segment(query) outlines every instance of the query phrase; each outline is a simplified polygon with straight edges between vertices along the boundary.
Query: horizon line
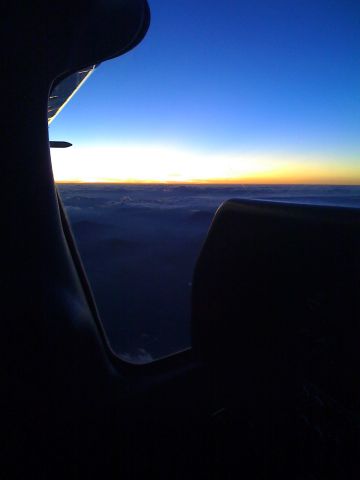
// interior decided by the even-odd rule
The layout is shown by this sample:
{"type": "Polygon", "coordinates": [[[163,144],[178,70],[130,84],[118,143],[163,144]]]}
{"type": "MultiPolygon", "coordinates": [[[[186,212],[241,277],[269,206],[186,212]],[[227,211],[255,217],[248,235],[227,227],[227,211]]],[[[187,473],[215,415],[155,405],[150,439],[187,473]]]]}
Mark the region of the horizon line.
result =
{"type": "Polygon", "coordinates": [[[66,184],[79,185],[83,184],[90,185],[130,185],[153,186],[158,185],[165,186],[163,185],[176,186],[249,186],[334,186],[332,187],[341,186],[347,187],[356,186],[360,186],[360,182],[356,183],[334,183],[330,182],[326,183],[308,182],[249,182],[206,182],[202,181],[194,182],[174,182],[150,181],[152,182],[144,181],[108,181],[104,180],[100,181],[65,180],[64,180],[54,180],[55,184],[66,184]]]}

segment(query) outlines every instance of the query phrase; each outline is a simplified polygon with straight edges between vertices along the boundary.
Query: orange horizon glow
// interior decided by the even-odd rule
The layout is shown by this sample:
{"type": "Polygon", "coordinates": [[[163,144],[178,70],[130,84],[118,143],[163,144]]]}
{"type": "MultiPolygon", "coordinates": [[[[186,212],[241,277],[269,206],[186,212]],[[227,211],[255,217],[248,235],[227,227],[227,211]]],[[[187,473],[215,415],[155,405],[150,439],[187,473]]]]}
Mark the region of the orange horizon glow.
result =
{"type": "Polygon", "coordinates": [[[229,181],[205,181],[201,182],[197,181],[172,182],[156,181],[125,181],[103,180],[84,181],[73,179],[59,181],[55,179],[55,183],[59,184],[84,185],[88,184],[101,185],[155,185],[160,185],[179,186],[183,185],[200,186],[206,185],[211,186],[233,186],[250,185],[254,186],[258,185],[277,186],[303,185],[305,186],[309,185],[320,186],[360,186],[360,180],[353,182],[348,181],[340,182],[339,181],[333,182],[305,181],[301,182],[291,181],[282,181],[276,182],[264,180],[262,181],[250,181],[246,182],[242,181],[234,181],[230,179],[229,181]]]}
{"type": "Polygon", "coordinates": [[[211,153],[186,150],[180,148],[152,146],[80,147],[74,147],[70,150],[52,150],[52,159],[55,182],[62,183],[136,184],[150,185],[155,184],[180,185],[249,185],[260,184],[288,185],[292,184],[303,185],[360,185],[360,166],[357,158],[342,158],[318,154],[239,152],[211,153]]]}

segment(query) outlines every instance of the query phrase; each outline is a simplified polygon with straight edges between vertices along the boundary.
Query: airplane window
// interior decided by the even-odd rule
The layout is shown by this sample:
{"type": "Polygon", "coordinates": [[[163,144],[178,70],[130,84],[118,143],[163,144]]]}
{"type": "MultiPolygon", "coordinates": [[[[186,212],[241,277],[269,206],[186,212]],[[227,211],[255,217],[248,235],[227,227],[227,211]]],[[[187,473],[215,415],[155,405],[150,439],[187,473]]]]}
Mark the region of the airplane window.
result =
{"type": "Polygon", "coordinates": [[[202,3],[186,0],[169,4],[160,0],[151,0],[152,25],[144,41],[133,51],[119,58],[79,73],[52,92],[49,103],[50,116],[57,112],[71,91],[77,90],[76,96],[50,125],[50,140],[73,143],[72,148],[52,149],[53,170],[95,297],[103,323],[113,348],[123,358],[140,364],[190,347],[190,300],[193,269],[215,212],[222,202],[231,198],[252,198],[280,201],[360,207],[359,78],[358,6],[353,2],[334,1],[274,2],[259,0],[248,2],[223,1],[220,8],[209,3],[205,12],[202,3]],[[76,88],[92,72],[91,79],[81,88],[76,88]]]}

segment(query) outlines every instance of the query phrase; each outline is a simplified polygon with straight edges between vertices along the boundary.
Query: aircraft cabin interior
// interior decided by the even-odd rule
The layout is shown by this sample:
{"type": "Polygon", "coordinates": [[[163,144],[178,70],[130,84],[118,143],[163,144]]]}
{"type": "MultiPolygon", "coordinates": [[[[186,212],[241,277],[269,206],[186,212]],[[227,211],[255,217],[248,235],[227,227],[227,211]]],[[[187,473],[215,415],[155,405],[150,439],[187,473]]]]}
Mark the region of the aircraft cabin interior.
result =
{"type": "Polygon", "coordinates": [[[227,201],[217,210],[196,263],[191,288],[191,347],[143,365],[126,361],[114,351],[102,324],[96,302],[70,224],[53,178],[49,147],[69,147],[68,139],[49,140],[49,124],[95,67],[136,47],[145,38],[150,22],[150,10],[146,0],[81,0],[50,2],[42,0],[38,2],[3,2],[1,20],[1,57],[3,88],[1,123],[3,184],[1,342],[2,369],[1,418],[1,479],[153,479],[350,480],[360,478],[359,431],[360,386],[359,377],[360,304],[359,285],[360,259],[360,210],[351,208],[236,199],[227,201]]]}

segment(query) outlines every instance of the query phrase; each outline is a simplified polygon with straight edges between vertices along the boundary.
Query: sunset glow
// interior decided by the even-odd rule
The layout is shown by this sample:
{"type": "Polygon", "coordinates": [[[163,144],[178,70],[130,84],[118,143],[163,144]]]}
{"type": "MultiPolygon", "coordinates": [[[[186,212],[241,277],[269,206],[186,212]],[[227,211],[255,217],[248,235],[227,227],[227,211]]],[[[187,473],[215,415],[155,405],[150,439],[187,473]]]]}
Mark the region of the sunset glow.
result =
{"type": "Polygon", "coordinates": [[[211,153],[195,151],[172,147],[150,146],[92,147],[75,147],[65,150],[52,150],[54,177],[57,182],[120,183],[271,183],[324,184],[360,184],[360,168],[353,159],[326,158],[319,155],[284,154],[286,153],[269,154],[258,152],[222,152],[211,153]]]}
{"type": "Polygon", "coordinates": [[[59,182],[165,183],[360,184],[360,107],[359,84],[360,71],[358,34],[359,2],[328,1],[279,2],[276,8],[266,0],[247,2],[224,0],[219,8],[200,1],[167,2],[151,0],[152,18],[151,27],[143,42],[128,54],[99,65],[89,79],[50,125],[50,140],[67,141],[75,145],[70,150],[52,150],[55,179],[59,182]]]}

